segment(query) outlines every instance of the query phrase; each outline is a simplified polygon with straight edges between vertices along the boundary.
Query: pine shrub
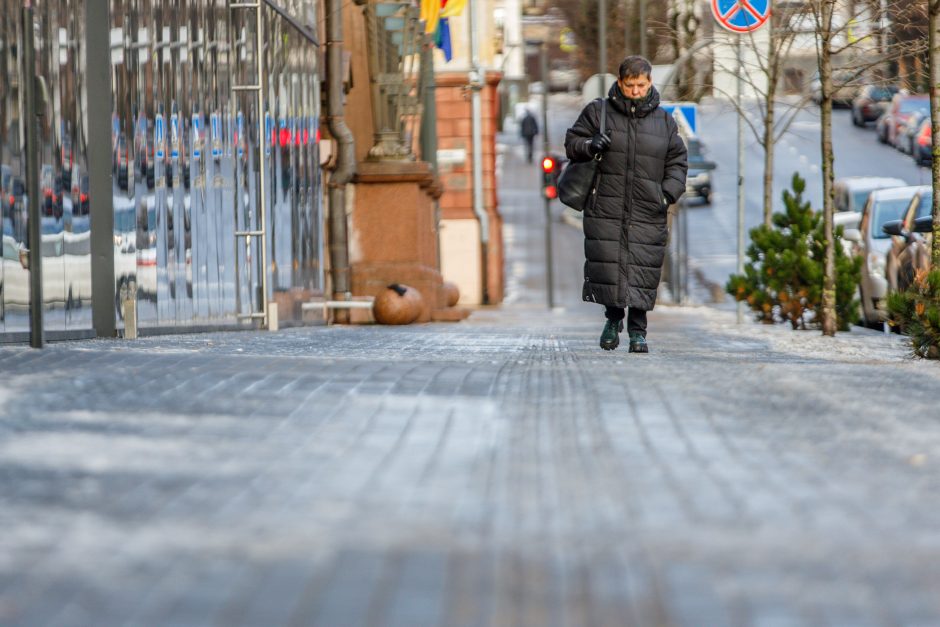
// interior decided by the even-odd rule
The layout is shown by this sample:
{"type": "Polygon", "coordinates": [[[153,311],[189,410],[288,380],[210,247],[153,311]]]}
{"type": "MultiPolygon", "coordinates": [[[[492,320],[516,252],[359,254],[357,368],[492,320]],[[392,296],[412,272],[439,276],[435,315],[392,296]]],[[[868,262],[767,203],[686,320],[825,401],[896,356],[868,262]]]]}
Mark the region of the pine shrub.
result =
{"type": "MultiPolygon", "coordinates": [[[[725,289],[738,301],[745,301],[754,312],[758,321],[765,323],[789,322],[793,329],[806,329],[808,324],[818,325],[820,321],[825,255],[825,242],[822,212],[814,211],[808,201],[804,201],[805,181],[795,172],[791,184],[792,190],[784,190],[782,197],[784,205],[783,211],[774,213],[771,226],[762,225],[750,230],[751,243],[746,252],[747,260],[743,274],[731,275],[725,289]]],[[[856,316],[857,306],[855,296],[860,274],[861,260],[847,256],[839,244],[835,246],[836,258],[836,303],[837,325],[840,330],[847,330],[856,316]]],[[[838,227],[836,235],[841,236],[842,228],[838,227]]]]}
{"type": "Polygon", "coordinates": [[[920,270],[916,274],[911,285],[907,290],[890,293],[887,299],[887,307],[893,324],[899,325],[909,336],[914,354],[920,357],[935,359],[940,358],[940,270],[920,270]]]}

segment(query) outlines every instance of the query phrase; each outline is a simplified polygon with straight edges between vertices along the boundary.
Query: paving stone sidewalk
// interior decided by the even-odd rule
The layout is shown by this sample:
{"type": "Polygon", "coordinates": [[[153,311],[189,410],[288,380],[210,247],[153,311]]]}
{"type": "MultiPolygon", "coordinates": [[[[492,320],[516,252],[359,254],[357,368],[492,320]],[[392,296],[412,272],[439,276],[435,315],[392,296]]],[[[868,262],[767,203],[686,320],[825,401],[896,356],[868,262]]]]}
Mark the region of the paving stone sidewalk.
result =
{"type": "Polygon", "coordinates": [[[721,318],[694,310],[658,309],[653,354],[602,353],[595,345],[597,329],[580,315],[521,310],[478,314],[471,323],[403,328],[327,328],[145,339],[135,343],[95,342],[0,350],[0,496],[0,624],[58,625],[555,625],[928,625],[940,623],[940,519],[936,465],[940,452],[936,407],[940,384],[937,374],[894,353],[882,360],[824,359],[781,353],[759,328],[750,333],[721,330],[721,318]]]}
{"type": "Polygon", "coordinates": [[[274,333],[233,333],[55,344],[42,351],[0,346],[0,625],[175,625],[627,626],[940,625],[940,421],[940,375],[935,364],[910,360],[898,339],[858,332],[831,341],[732,321],[730,314],[706,308],[659,308],[651,315],[650,356],[598,350],[599,309],[577,302],[579,234],[557,225],[559,299],[565,311],[545,312],[540,284],[539,228],[521,190],[501,192],[508,233],[510,303],[454,325],[292,329],[274,333]]]}

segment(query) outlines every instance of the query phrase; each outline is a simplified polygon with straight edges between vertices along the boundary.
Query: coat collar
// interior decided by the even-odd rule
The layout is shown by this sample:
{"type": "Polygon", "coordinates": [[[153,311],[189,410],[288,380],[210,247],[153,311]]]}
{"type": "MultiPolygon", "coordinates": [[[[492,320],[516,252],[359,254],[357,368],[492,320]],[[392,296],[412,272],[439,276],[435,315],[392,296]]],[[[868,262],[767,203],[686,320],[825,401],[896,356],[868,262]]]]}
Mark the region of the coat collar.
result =
{"type": "Polygon", "coordinates": [[[660,105],[660,96],[655,86],[651,86],[650,90],[646,98],[636,104],[635,109],[631,110],[634,103],[625,97],[622,93],[617,82],[614,82],[609,91],[608,95],[608,99],[613,107],[619,112],[625,115],[633,117],[644,117],[648,115],[660,105]]]}

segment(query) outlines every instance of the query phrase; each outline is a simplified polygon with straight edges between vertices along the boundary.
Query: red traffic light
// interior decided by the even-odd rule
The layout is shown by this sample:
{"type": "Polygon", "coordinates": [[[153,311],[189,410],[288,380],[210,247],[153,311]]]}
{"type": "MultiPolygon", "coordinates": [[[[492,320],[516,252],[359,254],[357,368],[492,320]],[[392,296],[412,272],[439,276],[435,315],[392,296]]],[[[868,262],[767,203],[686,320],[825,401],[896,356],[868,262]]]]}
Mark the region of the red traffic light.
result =
{"type": "Polygon", "coordinates": [[[556,166],[556,162],[554,158],[550,156],[545,156],[542,161],[542,167],[544,172],[548,173],[554,171],[556,166]]]}
{"type": "Polygon", "coordinates": [[[557,187],[553,185],[548,185],[544,187],[544,192],[545,198],[552,200],[558,198],[557,187]]]}

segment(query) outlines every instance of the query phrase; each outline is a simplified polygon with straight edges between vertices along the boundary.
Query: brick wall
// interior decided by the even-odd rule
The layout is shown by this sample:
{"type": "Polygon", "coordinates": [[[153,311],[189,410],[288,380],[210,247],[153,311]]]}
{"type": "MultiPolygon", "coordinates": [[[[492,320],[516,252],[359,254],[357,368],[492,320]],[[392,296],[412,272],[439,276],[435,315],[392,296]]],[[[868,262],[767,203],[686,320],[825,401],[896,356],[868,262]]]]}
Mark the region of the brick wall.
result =
{"type": "MultiPolygon", "coordinates": [[[[454,73],[438,72],[436,76],[436,95],[438,148],[442,151],[463,151],[464,157],[462,161],[440,164],[440,176],[444,191],[440,201],[442,221],[477,220],[473,210],[472,175],[472,136],[471,99],[466,72],[454,73]]],[[[496,134],[499,111],[499,100],[497,88],[502,75],[498,73],[488,73],[481,93],[483,176],[484,207],[490,218],[488,261],[486,281],[490,305],[502,302],[504,283],[504,267],[502,235],[502,220],[499,213],[496,183],[496,134]]],[[[481,301],[464,292],[462,302],[475,303],[481,301]]],[[[449,254],[446,237],[442,244],[442,257],[449,254]]]]}

